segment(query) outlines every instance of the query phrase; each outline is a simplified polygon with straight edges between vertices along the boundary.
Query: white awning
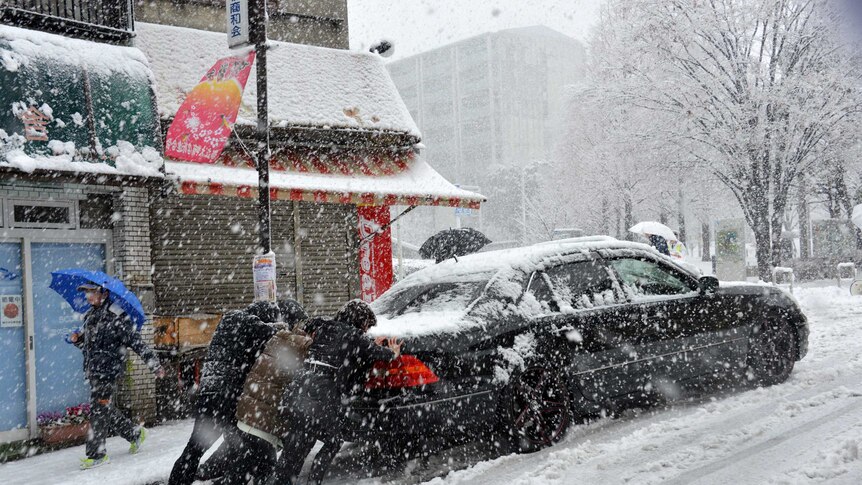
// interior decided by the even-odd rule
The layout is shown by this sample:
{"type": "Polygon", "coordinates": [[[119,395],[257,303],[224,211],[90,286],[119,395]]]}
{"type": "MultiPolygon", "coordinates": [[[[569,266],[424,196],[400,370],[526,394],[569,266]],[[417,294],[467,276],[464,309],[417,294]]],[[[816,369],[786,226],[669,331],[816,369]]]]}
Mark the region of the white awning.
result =
{"type": "MultiPolygon", "coordinates": [[[[273,200],[292,200],[367,205],[424,205],[477,208],[486,200],[482,195],[461,189],[448,182],[430,166],[412,152],[404,154],[365,156],[353,155],[325,156],[294,153],[276,155],[271,162],[270,179],[271,196],[273,200]]],[[[235,161],[223,158],[220,164],[206,164],[165,161],[167,176],[175,178],[181,193],[188,195],[204,195],[250,197],[257,197],[258,174],[249,161],[235,161]]]]}

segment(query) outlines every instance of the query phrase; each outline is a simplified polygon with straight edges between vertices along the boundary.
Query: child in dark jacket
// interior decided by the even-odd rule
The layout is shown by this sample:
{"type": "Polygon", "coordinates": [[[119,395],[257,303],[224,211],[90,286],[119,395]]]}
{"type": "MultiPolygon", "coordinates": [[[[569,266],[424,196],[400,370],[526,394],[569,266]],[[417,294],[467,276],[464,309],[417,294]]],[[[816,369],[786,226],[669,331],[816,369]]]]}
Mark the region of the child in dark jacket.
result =
{"type": "Polygon", "coordinates": [[[78,287],[92,307],[87,313],[81,331],[73,332],[68,340],[83,351],[83,371],[91,389],[90,403],[91,407],[90,431],[86,445],[86,457],[81,460],[81,469],[89,469],[108,463],[105,445],[106,437],[115,432],[131,443],[129,453],[137,453],[146,437],[146,431],[142,426],[137,426],[112,405],[112,398],[116,391],[116,381],[124,371],[127,355],[126,348],[130,348],[140,356],[157,377],[164,377],[164,372],[155,354],[142,340],[133,323],[119,305],[110,303],[108,290],[92,283],[78,287]]]}

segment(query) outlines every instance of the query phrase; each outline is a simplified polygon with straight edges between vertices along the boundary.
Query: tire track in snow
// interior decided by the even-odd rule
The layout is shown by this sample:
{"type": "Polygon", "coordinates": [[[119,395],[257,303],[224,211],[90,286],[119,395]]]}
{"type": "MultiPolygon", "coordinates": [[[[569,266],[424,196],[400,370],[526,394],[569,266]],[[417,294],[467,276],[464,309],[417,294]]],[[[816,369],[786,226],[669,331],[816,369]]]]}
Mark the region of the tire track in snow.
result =
{"type": "Polygon", "coordinates": [[[807,433],[826,424],[832,424],[833,420],[853,411],[858,411],[862,406],[862,401],[857,394],[851,403],[825,415],[784,431],[764,441],[743,449],[733,454],[712,462],[707,465],[687,471],[670,480],[663,482],[669,485],[681,485],[691,483],[706,476],[728,468],[746,459],[780,445],[794,438],[798,439],[799,435],[807,433]]]}

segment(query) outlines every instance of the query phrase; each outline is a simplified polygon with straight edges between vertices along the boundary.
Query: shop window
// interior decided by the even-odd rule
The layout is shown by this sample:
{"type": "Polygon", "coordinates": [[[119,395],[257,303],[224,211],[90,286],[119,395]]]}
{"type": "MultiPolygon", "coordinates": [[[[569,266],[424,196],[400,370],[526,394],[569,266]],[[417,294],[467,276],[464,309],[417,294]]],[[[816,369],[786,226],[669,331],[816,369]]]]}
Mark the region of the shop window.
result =
{"type": "Polygon", "coordinates": [[[10,226],[18,228],[45,228],[74,229],[76,225],[75,210],[75,201],[69,201],[57,202],[53,201],[9,201],[9,207],[7,214],[10,226]]]}

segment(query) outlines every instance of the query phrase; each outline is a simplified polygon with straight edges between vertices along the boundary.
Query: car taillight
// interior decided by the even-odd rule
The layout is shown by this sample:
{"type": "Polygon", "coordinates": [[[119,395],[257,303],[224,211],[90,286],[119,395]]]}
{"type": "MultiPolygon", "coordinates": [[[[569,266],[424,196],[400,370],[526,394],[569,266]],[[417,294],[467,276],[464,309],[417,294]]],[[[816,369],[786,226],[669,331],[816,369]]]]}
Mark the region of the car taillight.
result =
{"type": "Polygon", "coordinates": [[[415,356],[409,355],[403,355],[398,358],[389,362],[379,361],[374,364],[365,387],[369,389],[414,387],[439,382],[438,376],[415,356]]]}

